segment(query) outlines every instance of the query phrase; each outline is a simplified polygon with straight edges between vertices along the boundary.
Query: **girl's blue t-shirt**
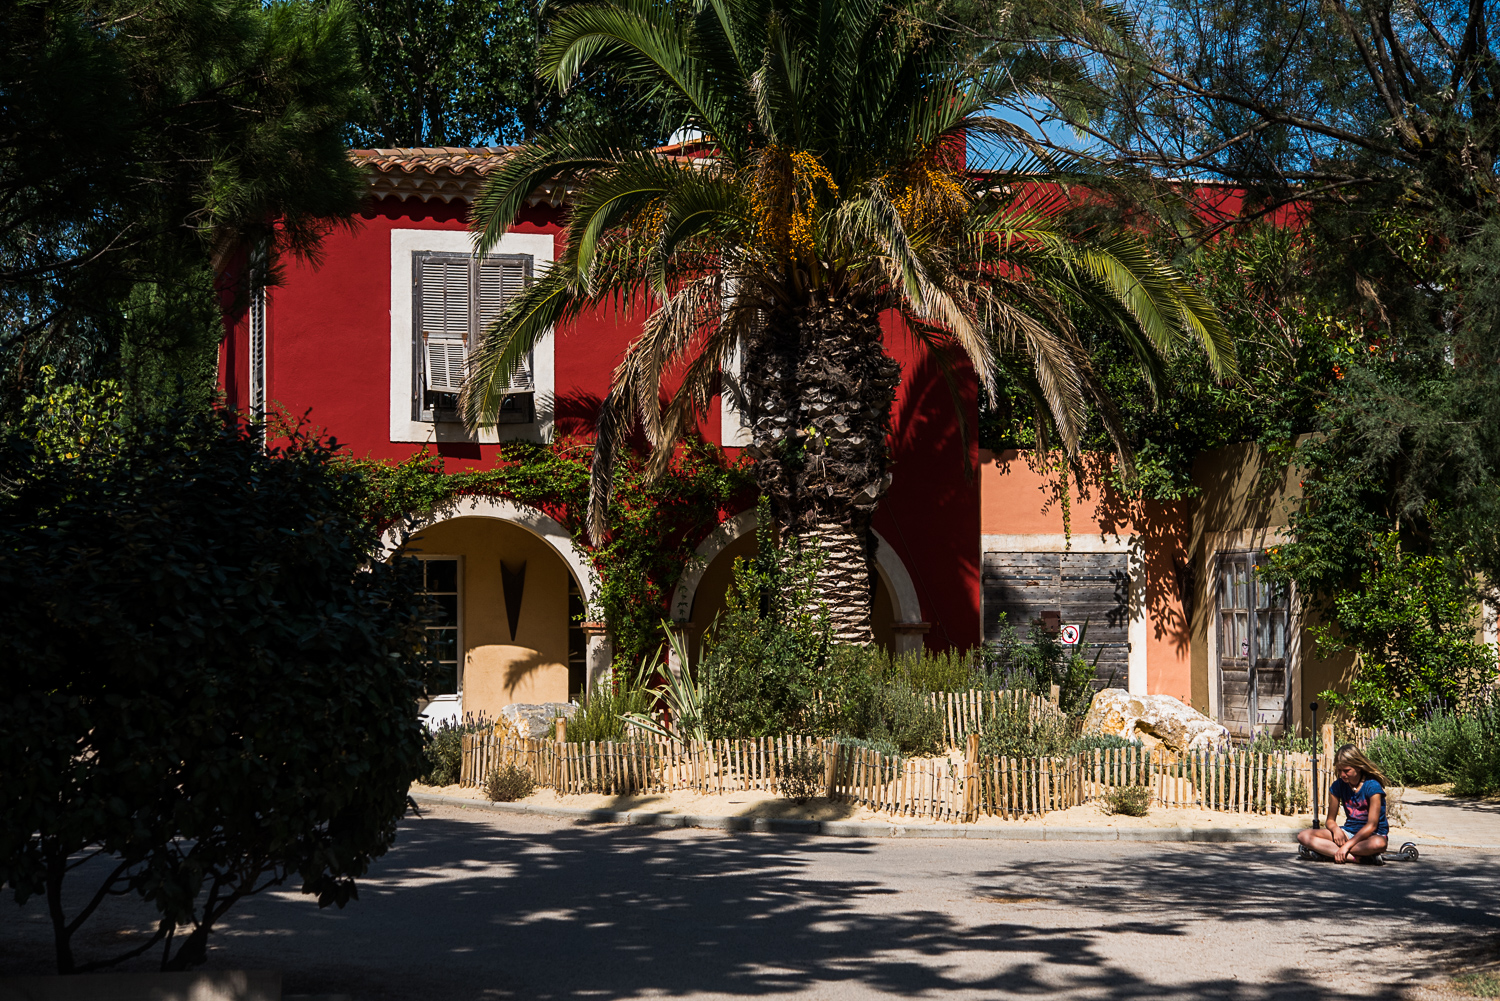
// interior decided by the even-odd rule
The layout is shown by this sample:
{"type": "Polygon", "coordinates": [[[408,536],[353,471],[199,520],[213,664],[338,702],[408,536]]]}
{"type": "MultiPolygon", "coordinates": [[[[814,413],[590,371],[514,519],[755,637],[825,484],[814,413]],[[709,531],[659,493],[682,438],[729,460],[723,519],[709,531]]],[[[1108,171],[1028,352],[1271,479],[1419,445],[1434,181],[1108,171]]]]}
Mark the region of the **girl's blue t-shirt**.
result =
{"type": "Polygon", "coordinates": [[[1356,790],[1341,779],[1334,780],[1329,790],[1330,796],[1337,799],[1342,803],[1346,816],[1344,827],[1351,835],[1361,829],[1368,820],[1370,797],[1377,794],[1382,796],[1381,805],[1381,813],[1378,819],[1376,833],[1381,836],[1388,836],[1388,825],[1386,813],[1386,799],[1382,785],[1377,780],[1366,778],[1356,790]]]}

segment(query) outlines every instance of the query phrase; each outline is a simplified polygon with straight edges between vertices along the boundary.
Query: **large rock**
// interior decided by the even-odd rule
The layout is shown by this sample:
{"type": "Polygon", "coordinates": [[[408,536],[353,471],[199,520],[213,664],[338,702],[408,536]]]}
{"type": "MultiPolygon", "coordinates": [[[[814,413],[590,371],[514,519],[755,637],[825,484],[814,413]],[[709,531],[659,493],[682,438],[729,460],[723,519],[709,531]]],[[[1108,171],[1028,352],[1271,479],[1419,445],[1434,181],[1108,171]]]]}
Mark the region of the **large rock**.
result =
{"type": "Polygon", "coordinates": [[[554,719],[560,715],[571,719],[578,711],[580,706],[572,703],[544,703],[540,704],[510,704],[501,708],[496,728],[519,737],[535,739],[545,737],[554,719]]]}
{"type": "Polygon", "coordinates": [[[1147,747],[1164,746],[1174,751],[1216,747],[1228,741],[1229,733],[1227,729],[1173,697],[1164,695],[1133,695],[1122,689],[1103,689],[1094,696],[1083,729],[1084,735],[1110,735],[1142,741],[1147,747]]]}

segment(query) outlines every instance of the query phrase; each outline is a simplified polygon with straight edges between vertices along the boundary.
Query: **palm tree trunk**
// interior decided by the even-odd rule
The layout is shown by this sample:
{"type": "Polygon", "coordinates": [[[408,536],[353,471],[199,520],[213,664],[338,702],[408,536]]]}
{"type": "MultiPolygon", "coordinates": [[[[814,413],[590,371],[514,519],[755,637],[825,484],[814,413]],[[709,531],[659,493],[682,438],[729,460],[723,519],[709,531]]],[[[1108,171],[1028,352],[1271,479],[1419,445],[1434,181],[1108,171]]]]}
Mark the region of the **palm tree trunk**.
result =
{"type": "Polygon", "coordinates": [[[873,643],[871,619],[874,573],[874,545],[870,527],[872,516],[889,483],[887,472],[890,410],[900,378],[900,367],[885,353],[878,314],[854,302],[819,296],[796,313],[772,315],[746,353],[754,367],[741,378],[747,393],[753,440],[761,456],[755,469],[763,495],[768,498],[781,540],[791,537],[822,554],[817,579],[819,600],[826,606],[837,642],[873,643]]]}

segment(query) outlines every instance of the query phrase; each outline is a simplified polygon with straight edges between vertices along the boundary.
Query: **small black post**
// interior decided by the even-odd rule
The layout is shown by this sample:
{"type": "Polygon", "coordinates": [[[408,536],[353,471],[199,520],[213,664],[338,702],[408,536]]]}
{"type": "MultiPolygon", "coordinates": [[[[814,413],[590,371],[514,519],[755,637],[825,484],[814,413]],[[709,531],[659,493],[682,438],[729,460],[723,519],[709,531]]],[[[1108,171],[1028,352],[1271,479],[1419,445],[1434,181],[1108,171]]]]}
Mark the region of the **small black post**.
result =
{"type": "Polygon", "coordinates": [[[1319,731],[1317,717],[1318,703],[1315,701],[1310,703],[1312,718],[1313,747],[1312,758],[1312,826],[1317,828],[1319,813],[1318,807],[1319,799],[1318,765],[1319,743],[1319,731]]]}

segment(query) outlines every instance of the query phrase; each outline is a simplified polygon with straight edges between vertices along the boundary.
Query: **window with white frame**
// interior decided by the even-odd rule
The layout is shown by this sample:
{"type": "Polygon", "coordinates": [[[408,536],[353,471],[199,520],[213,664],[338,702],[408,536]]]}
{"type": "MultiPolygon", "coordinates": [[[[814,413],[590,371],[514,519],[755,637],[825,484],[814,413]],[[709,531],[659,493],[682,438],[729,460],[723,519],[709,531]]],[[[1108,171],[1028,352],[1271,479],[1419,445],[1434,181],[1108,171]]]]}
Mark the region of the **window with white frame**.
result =
{"type": "Polygon", "coordinates": [[[461,559],[449,556],[421,556],[420,560],[423,572],[422,592],[434,606],[435,614],[427,623],[431,653],[438,669],[427,693],[428,697],[458,694],[462,651],[461,559]]]}
{"type": "MultiPolygon", "coordinates": [[[[457,421],[457,403],[472,351],[479,346],[485,330],[531,282],[533,263],[530,255],[496,254],[477,258],[469,254],[415,250],[412,255],[413,293],[413,419],[421,422],[457,421]]],[[[534,395],[536,387],[533,360],[529,357],[511,378],[498,418],[499,423],[530,423],[535,420],[534,395]]]]}

